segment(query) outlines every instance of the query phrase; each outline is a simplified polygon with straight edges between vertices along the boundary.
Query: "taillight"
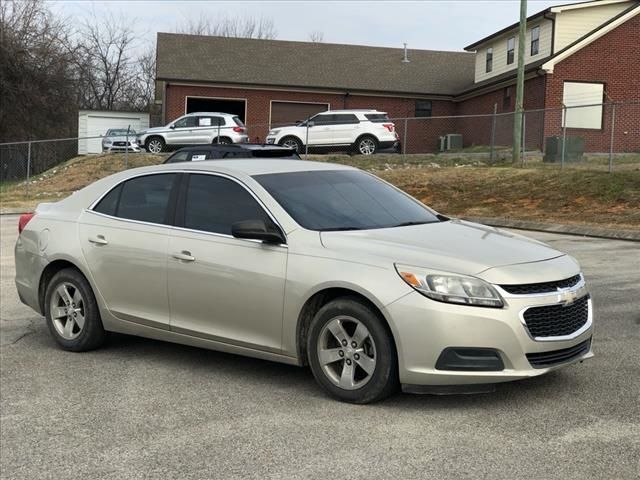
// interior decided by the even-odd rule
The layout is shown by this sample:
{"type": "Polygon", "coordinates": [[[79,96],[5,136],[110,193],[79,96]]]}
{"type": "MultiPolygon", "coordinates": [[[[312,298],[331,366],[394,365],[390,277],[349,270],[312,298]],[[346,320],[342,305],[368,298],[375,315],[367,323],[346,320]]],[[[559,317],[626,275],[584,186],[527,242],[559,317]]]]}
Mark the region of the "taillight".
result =
{"type": "Polygon", "coordinates": [[[20,216],[18,226],[18,230],[19,234],[23,231],[25,227],[28,223],[35,215],[35,213],[25,213],[20,216]]]}
{"type": "Polygon", "coordinates": [[[236,126],[238,127],[233,127],[233,131],[237,133],[244,133],[246,129],[244,127],[240,127],[236,126]]]}
{"type": "Polygon", "coordinates": [[[389,131],[389,132],[393,133],[395,127],[393,123],[390,123],[386,124],[381,125],[389,131]]]}

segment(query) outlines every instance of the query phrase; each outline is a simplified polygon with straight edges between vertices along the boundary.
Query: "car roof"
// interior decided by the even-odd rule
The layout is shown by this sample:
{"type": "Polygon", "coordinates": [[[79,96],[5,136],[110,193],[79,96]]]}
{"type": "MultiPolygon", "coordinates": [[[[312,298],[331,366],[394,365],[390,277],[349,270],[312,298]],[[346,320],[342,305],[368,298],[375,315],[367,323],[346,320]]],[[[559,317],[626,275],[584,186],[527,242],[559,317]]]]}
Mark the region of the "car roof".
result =
{"type": "Polygon", "coordinates": [[[297,159],[275,158],[249,158],[251,159],[213,160],[209,160],[194,162],[184,162],[168,164],[162,164],[150,167],[144,167],[139,171],[146,170],[151,171],[173,169],[184,171],[188,170],[199,171],[206,171],[236,174],[242,174],[250,176],[262,174],[277,173],[286,173],[310,171],[349,170],[357,170],[353,167],[323,162],[305,161],[297,159]]]}
{"type": "Polygon", "coordinates": [[[177,150],[176,153],[182,151],[194,151],[206,149],[215,150],[240,150],[238,151],[247,150],[278,150],[276,151],[291,150],[293,153],[293,149],[291,149],[277,145],[265,144],[254,144],[246,143],[244,144],[205,144],[183,147],[177,150]]]}
{"type": "Polygon", "coordinates": [[[374,109],[343,109],[341,110],[330,110],[319,112],[319,114],[345,113],[378,113],[383,114],[388,112],[381,111],[374,109]]]}
{"type": "Polygon", "coordinates": [[[201,115],[225,115],[234,117],[239,115],[222,112],[191,112],[187,114],[184,116],[201,115]]]}

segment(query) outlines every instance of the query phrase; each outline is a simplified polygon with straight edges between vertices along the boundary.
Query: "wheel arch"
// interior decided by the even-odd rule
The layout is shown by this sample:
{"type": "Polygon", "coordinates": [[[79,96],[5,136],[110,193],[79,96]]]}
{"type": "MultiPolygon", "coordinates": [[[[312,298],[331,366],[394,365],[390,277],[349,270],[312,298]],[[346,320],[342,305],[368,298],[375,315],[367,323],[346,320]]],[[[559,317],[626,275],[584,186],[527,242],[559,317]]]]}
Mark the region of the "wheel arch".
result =
{"type": "Polygon", "coordinates": [[[311,322],[319,310],[328,303],[338,298],[345,297],[351,297],[357,299],[380,315],[387,327],[397,354],[398,347],[392,327],[382,306],[378,304],[370,294],[350,285],[342,286],[329,286],[316,291],[307,298],[299,312],[296,327],[296,351],[300,365],[308,365],[307,354],[307,338],[311,322]]]}
{"type": "Polygon", "coordinates": [[[72,268],[79,272],[87,281],[91,287],[97,300],[97,297],[95,287],[89,275],[73,261],[67,258],[58,258],[53,260],[46,265],[41,274],[38,284],[38,304],[42,313],[44,313],[44,303],[46,294],[46,290],[53,276],[60,271],[66,268],[72,268]]]}

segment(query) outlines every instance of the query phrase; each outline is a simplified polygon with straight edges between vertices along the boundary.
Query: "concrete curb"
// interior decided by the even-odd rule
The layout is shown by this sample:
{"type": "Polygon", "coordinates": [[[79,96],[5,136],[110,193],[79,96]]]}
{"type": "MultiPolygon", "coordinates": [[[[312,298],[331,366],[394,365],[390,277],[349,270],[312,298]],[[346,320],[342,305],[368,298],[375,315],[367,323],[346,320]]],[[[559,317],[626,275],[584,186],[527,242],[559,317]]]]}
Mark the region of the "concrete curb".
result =
{"type": "Polygon", "coordinates": [[[491,226],[553,233],[611,239],[633,241],[640,242],[640,230],[630,230],[605,228],[589,225],[552,224],[521,220],[501,218],[475,217],[461,217],[462,219],[491,226]]]}

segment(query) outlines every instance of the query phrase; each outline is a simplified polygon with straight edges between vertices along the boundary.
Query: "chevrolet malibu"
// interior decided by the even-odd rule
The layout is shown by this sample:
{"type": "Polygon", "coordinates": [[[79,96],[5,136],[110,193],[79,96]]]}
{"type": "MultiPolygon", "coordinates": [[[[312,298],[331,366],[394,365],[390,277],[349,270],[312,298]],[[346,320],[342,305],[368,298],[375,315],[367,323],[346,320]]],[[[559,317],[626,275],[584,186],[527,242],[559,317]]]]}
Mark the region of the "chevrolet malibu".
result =
{"type": "Polygon", "coordinates": [[[119,332],[308,367],[320,386],[332,397],[357,404],[381,400],[401,387],[406,392],[438,394],[487,391],[495,383],[528,378],[592,357],[592,304],[577,260],[544,244],[494,228],[445,217],[373,175],[351,167],[295,160],[261,159],[169,164],[130,170],[104,178],[57,203],[40,205],[35,213],[21,216],[15,252],[17,290],[22,301],[44,316],[52,337],[65,350],[84,351],[100,347],[109,332],[119,332]]]}

